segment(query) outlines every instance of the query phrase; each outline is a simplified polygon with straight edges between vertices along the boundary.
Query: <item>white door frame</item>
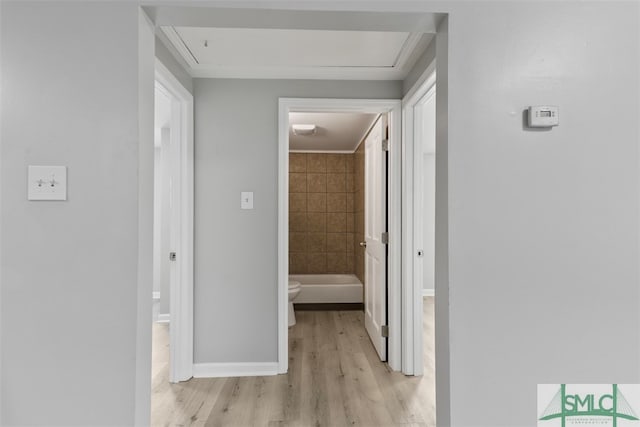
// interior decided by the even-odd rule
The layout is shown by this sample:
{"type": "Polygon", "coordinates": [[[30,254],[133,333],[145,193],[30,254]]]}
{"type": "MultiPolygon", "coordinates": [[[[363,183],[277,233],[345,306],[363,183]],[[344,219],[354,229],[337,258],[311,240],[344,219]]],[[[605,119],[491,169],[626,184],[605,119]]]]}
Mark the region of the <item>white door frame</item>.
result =
{"type": "Polygon", "coordinates": [[[422,170],[416,170],[415,162],[422,158],[421,135],[416,135],[415,128],[416,109],[425,95],[434,88],[436,82],[435,61],[425,71],[420,79],[422,83],[415,84],[416,89],[407,94],[402,102],[403,119],[402,158],[403,173],[402,186],[402,228],[404,263],[403,261],[402,306],[402,372],[408,375],[423,375],[423,300],[422,291],[423,287],[422,274],[415,270],[423,264],[417,261],[419,246],[422,239],[415,239],[415,228],[421,229],[420,208],[415,202],[417,195],[415,190],[423,187],[417,181],[422,170]]]}
{"type": "Polygon", "coordinates": [[[174,129],[178,129],[179,146],[179,168],[178,181],[173,188],[177,192],[178,208],[176,224],[178,239],[175,249],[177,256],[175,267],[176,271],[177,283],[170,283],[170,362],[169,382],[185,381],[193,377],[193,288],[194,266],[193,262],[194,232],[194,177],[193,96],[157,58],[155,64],[155,78],[177,101],[172,101],[171,132],[173,137],[174,129]]]}
{"type": "Polygon", "coordinates": [[[343,112],[388,113],[389,125],[388,200],[389,211],[388,284],[388,322],[389,326],[388,363],[391,369],[397,371],[401,369],[401,253],[402,249],[401,240],[401,100],[361,99],[291,98],[279,98],[278,175],[278,373],[286,373],[288,369],[288,197],[289,112],[343,112]]]}

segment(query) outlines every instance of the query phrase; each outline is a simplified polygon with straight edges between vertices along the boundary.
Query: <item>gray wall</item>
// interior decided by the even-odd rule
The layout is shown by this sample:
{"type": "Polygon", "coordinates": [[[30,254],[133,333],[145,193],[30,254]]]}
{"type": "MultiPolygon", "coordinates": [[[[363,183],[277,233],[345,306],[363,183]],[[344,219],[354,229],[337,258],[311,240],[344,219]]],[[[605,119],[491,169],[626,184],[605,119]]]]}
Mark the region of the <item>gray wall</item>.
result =
{"type": "Polygon", "coordinates": [[[401,82],[309,81],[194,79],[195,107],[195,229],[195,363],[228,362],[277,362],[277,249],[278,97],[312,97],[401,98],[401,82]],[[240,191],[254,191],[254,210],[240,210],[240,191]]]}
{"type": "MultiPolygon", "coordinates": [[[[436,304],[448,308],[451,387],[451,424],[455,426],[525,426],[535,424],[536,383],[579,383],[640,382],[640,302],[638,269],[639,195],[638,180],[639,4],[555,2],[551,11],[548,3],[469,2],[452,5],[449,21],[448,92],[448,165],[449,281],[436,281],[436,304]],[[546,103],[560,105],[560,126],[548,132],[525,131],[522,127],[522,111],[526,106],[546,103]],[[449,285],[449,301],[439,300],[440,287],[449,285]],[[593,103],[602,107],[594,121],[593,103]]],[[[438,102],[444,93],[438,88],[438,102]]],[[[435,346],[447,344],[439,339],[435,346]]]]}
{"type": "Polygon", "coordinates": [[[153,214],[154,160],[154,89],[155,61],[154,50],[155,38],[153,25],[142,9],[138,8],[134,10],[138,23],[138,61],[137,65],[138,89],[137,105],[138,121],[137,147],[138,158],[136,174],[138,195],[137,200],[138,239],[137,244],[138,259],[137,264],[138,274],[137,278],[136,355],[135,382],[134,422],[138,426],[145,426],[149,424],[151,399],[150,391],[151,377],[151,330],[152,308],[149,296],[153,285],[153,214]]]}
{"type": "Polygon", "coordinates": [[[133,423],[136,385],[136,328],[138,277],[138,8],[125,3],[109,4],[3,2],[1,28],[2,92],[1,165],[1,258],[2,416],[1,425],[129,425],[133,423]],[[30,202],[26,200],[26,169],[29,164],[68,166],[68,200],[63,202],[30,202]]]}
{"type": "Polygon", "coordinates": [[[436,40],[436,71],[437,75],[436,89],[437,93],[436,112],[436,156],[435,233],[434,287],[436,292],[434,309],[435,325],[436,403],[436,420],[438,425],[444,427],[451,425],[451,382],[450,319],[449,276],[450,272],[449,219],[449,122],[450,118],[449,109],[449,15],[439,25],[436,40]]]}
{"type": "Polygon", "coordinates": [[[536,384],[541,383],[639,382],[640,376],[638,244],[638,94],[639,4],[558,2],[551,9],[535,2],[456,2],[441,8],[451,13],[438,39],[438,163],[436,291],[438,425],[471,426],[523,426],[535,424],[536,384]],[[559,104],[561,125],[549,132],[531,132],[522,129],[522,112],[529,104],[559,104]],[[596,122],[590,106],[595,102],[606,109],[596,122]],[[448,41],[448,54],[439,49],[448,41]],[[599,25],[598,34],[588,29],[599,25]]]}

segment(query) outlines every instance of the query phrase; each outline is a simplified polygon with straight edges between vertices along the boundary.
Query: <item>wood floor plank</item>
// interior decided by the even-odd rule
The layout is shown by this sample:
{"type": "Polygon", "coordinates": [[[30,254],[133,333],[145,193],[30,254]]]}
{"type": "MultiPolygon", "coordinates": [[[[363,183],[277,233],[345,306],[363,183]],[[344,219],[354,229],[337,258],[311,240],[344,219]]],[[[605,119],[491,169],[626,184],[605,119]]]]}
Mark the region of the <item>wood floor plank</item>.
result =
{"type": "Polygon", "coordinates": [[[433,297],[425,297],[424,302],[424,377],[408,377],[390,370],[387,364],[381,362],[365,330],[363,313],[358,311],[305,311],[296,313],[297,324],[289,329],[289,369],[286,375],[259,377],[197,379],[169,385],[168,330],[167,324],[154,324],[154,346],[152,380],[152,426],[262,426],[266,427],[295,426],[410,426],[435,427],[435,380],[433,297]]]}
{"type": "MultiPolygon", "coordinates": [[[[287,376],[287,386],[285,390],[286,394],[284,401],[284,409],[283,407],[284,416],[283,420],[295,421],[300,419],[300,405],[302,381],[303,348],[304,344],[302,339],[292,339],[289,344],[289,364],[287,376]]],[[[296,326],[302,328],[301,326],[296,326]]]]}
{"type": "Polygon", "coordinates": [[[204,426],[216,400],[224,384],[223,380],[213,381],[205,379],[193,379],[186,383],[192,383],[192,387],[189,394],[185,395],[184,400],[178,405],[179,409],[174,412],[173,416],[168,425],[173,426],[183,425],[192,426],[204,426]]]}
{"type": "Polygon", "coordinates": [[[324,331],[323,325],[320,321],[325,317],[323,312],[312,312],[312,327],[306,330],[311,333],[309,338],[304,337],[305,343],[310,342],[308,346],[305,344],[303,354],[302,375],[301,392],[301,421],[303,425],[319,425],[317,426],[329,425],[329,411],[326,380],[325,373],[325,361],[321,356],[321,349],[324,343],[323,335],[324,331]]]}
{"type": "MultiPolygon", "coordinates": [[[[347,347],[351,352],[340,352],[340,358],[345,374],[345,393],[349,395],[348,406],[349,411],[352,417],[351,422],[356,425],[372,426],[377,424],[376,419],[371,410],[370,400],[367,395],[368,391],[366,387],[362,364],[361,356],[363,352],[363,346],[361,345],[363,325],[353,321],[358,317],[363,315],[359,312],[344,313],[343,318],[345,321],[345,334],[344,338],[350,343],[347,347]]],[[[366,350],[371,343],[367,343],[366,350]]]]}

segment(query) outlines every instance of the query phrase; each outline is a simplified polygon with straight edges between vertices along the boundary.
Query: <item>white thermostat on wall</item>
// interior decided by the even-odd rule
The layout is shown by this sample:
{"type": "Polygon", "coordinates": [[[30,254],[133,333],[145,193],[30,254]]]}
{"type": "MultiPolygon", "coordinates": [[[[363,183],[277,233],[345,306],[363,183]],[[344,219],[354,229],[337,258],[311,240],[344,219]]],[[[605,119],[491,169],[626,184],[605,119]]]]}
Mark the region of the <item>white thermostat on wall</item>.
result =
{"type": "Polygon", "coordinates": [[[529,127],[551,127],[559,125],[559,110],[558,106],[550,106],[547,105],[543,106],[530,106],[528,110],[528,121],[529,127]]]}

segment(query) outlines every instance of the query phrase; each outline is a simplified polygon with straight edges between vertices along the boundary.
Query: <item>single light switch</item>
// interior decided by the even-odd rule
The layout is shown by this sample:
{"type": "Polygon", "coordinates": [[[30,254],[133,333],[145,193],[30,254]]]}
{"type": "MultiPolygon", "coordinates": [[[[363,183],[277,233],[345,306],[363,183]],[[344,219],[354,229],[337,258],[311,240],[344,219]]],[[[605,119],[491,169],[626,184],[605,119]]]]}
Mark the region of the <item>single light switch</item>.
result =
{"type": "Polygon", "coordinates": [[[253,209],[253,192],[241,192],[241,209],[253,209]]]}
{"type": "Polygon", "coordinates": [[[30,165],[28,168],[28,200],[67,200],[67,171],[65,166],[34,166],[30,165]]]}

